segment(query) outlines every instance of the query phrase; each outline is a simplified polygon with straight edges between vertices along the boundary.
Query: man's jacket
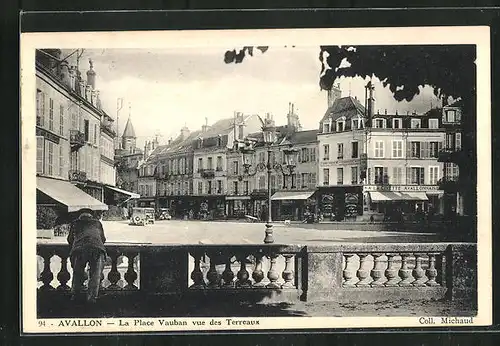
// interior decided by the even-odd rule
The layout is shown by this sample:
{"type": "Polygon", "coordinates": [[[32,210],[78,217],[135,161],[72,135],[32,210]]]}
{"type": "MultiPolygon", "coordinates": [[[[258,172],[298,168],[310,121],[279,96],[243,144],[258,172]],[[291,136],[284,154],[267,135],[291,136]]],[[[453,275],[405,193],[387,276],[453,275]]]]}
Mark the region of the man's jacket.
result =
{"type": "Polygon", "coordinates": [[[67,240],[71,248],[70,253],[70,257],[74,252],[99,250],[104,254],[106,254],[104,244],[106,240],[101,222],[95,219],[89,214],[82,214],[79,218],[71,223],[67,240]]]}

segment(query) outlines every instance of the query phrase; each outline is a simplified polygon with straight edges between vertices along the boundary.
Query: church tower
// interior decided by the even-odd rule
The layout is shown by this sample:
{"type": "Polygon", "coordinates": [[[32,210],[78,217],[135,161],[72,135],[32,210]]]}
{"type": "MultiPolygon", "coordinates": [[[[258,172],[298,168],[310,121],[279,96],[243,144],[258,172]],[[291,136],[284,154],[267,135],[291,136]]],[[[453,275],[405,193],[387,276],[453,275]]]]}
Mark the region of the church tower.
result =
{"type": "Polygon", "coordinates": [[[136,137],[134,128],[132,124],[131,118],[131,114],[129,111],[129,115],[122,137],[122,146],[123,150],[127,152],[132,153],[135,151],[136,145],[136,137]]]}

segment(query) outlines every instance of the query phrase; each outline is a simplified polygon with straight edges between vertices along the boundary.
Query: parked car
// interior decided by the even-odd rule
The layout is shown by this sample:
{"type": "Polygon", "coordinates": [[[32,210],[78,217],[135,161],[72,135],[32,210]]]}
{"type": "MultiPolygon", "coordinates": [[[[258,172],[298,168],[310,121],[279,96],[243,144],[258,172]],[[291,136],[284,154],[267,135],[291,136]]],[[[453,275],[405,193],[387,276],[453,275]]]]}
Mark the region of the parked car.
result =
{"type": "Polygon", "coordinates": [[[157,210],[156,217],[157,220],[171,220],[172,217],[171,216],[169,212],[169,209],[165,208],[161,208],[157,210]]]}
{"type": "Polygon", "coordinates": [[[147,224],[154,224],[155,220],[155,212],[154,208],[140,208],[136,207],[132,209],[132,215],[130,219],[130,225],[139,225],[143,226],[147,224]]]}

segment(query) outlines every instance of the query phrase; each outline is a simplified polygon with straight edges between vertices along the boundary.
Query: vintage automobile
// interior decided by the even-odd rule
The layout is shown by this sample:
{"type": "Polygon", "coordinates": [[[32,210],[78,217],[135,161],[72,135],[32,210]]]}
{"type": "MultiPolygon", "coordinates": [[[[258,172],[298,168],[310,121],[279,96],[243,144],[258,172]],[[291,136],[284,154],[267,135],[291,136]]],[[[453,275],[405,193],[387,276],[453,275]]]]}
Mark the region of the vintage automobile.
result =
{"type": "Polygon", "coordinates": [[[154,224],[155,220],[155,212],[154,208],[140,208],[136,207],[132,209],[132,214],[130,220],[130,225],[138,225],[143,226],[149,224],[154,224]]]}
{"type": "Polygon", "coordinates": [[[159,220],[171,220],[172,217],[171,216],[168,208],[161,208],[157,210],[156,215],[156,219],[159,220]]]}

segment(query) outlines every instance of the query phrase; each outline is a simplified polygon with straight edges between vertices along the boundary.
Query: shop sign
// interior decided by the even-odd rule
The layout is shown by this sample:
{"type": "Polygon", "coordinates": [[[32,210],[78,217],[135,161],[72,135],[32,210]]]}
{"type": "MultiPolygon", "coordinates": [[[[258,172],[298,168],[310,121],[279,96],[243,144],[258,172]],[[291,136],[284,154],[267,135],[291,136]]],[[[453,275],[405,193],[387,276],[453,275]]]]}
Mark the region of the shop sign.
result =
{"type": "Polygon", "coordinates": [[[320,166],[325,167],[331,166],[346,165],[356,165],[361,163],[361,159],[358,158],[356,159],[337,160],[331,161],[320,161],[320,166]]]}
{"type": "Polygon", "coordinates": [[[363,188],[363,192],[378,191],[393,191],[397,192],[420,191],[435,191],[439,190],[439,186],[435,185],[380,185],[382,186],[374,185],[364,185],[363,188]]]}
{"type": "Polygon", "coordinates": [[[59,144],[59,137],[56,135],[44,129],[36,127],[36,135],[38,136],[42,136],[46,139],[56,144],[59,144]]]}

